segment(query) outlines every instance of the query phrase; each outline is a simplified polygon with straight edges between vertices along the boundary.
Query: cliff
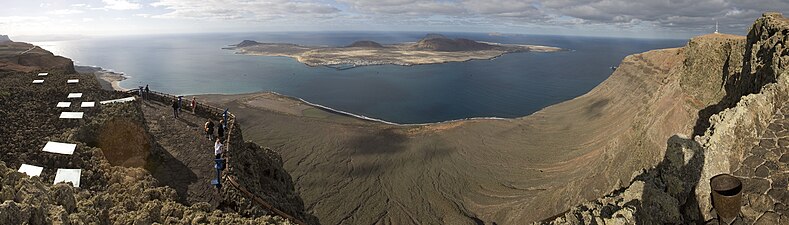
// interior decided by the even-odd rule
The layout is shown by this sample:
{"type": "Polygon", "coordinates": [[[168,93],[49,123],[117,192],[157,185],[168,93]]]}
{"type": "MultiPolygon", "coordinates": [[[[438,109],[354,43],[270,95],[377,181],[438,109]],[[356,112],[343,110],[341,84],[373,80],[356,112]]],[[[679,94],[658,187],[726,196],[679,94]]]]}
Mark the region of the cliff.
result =
{"type": "Polygon", "coordinates": [[[10,38],[8,37],[10,36],[4,35],[0,35],[0,43],[8,42],[12,42],[10,38]]]}
{"type": "Polygon", "coordinates": [[[787,212],[781,202],[785,203],[786,177],[768,177],[768,173],[753,175],[757,165],[744,162],[745,158],[760,159],[772,171],[784,167],[784,161],[778,162],[784,145],[773,147],[769,143],[776,138],[771,125],[785,123],[782,109],[789,98],[789,78],[786,69],[789,56],[785,50],[789,31],[789,21],[777,13],[765,13],[751,28],[746,40],[732,39],[728,36],[715,34],[694,38],[685,49],[684,71],[689,78],[683,78],[682,86],[699,99],[713,100],[717,102],[700,110],[693,137],[679,135],[668,138],[663,161],[655,166],[636,175],[627,187],[614,191],[601,198],[577,206],[547,222],[551,224],[625,223],[654,224],[663,223],[682,224],[719,222],[711,204],[709,179],[716,175],[724,173],[733,174],[742,180],[744,187],[742,215],[737,220],[746,223],[780,224],[787,212]],[[758,153],[761,146],[778,153],[758,153]],[[768,182],[767,189],[762,189],[762,181],[768,182]]]}
{"type": "Polygon", "coordinates": [[[4,42],[0,41],[0,72],[5,71],[18,71],[31,72],[39,70],[61,70],[70,73],[75,73],[74,64],[72,60],[61,56],[56,56],[52,53],[39,47],[27,43],[15,42],[4,42]]]}

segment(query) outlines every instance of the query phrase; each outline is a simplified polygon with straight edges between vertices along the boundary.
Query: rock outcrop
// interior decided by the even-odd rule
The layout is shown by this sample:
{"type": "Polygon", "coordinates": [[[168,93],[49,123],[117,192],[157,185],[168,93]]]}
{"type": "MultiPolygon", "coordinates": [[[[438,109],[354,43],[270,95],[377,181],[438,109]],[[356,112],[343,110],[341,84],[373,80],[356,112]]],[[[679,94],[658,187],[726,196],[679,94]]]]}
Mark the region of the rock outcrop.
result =
{"type": "MultiPolygon", "coordinates": [[[[685,49],[686,58],[685,65],[689,77],[683,80],[683,86],[688,90],[703,90],[702,86],[721,87],[718,91],[704,91],[694,93],[699,99],[718,100],[716,104],[699,111],[700,121],[696,125],[696,135],[692,138],[675,136],[669,139],[664,160],[656,166],[637,174],[629,186],[610,193],[604,197],[574,207],[567,212],[550,219],[544,223],[565,224],[612,223],[617,224],[657,224],[662,223],[681,224],[702,223],[716,220],[710,197],[710,178],[721,173],[733,173],[748,151],[759,143],[759,137],[766,129],[777,109],[781,108],[789,98],[789,74],[786,69],[789,64],[789,52],[785,49],[789,32],[789,20],[776,13],[766,13],[754,23],[745,41],[731,41],[699,43],[697,39],[692,40],[685,49]],[[722,62],[720,56],[726,56],[722,62]],[[709,47],[697,48],[705,45],[709,47]]],[[[721,35],[709,35],[706,37],[721,37],[721,35]]]]}
{"type": "Polygon", "coordinates": [[[0,35],[0,43],[8,42],[12,42],[12,40],[8,37],[10,36],[4,35],[0,35]]]}

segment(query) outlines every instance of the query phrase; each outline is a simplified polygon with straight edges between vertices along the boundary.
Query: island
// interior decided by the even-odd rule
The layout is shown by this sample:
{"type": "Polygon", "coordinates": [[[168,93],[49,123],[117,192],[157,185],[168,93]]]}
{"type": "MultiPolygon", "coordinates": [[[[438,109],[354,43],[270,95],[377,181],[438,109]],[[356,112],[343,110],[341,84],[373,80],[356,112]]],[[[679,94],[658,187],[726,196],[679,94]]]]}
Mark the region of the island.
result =
{"type": "Polygon", "coordinates": [[[326,66],[341,69],[353,68],[360,66],[389,64],[407,66],[425,64],[433,64],[451,62],[459,62],[480,59],[492,59],[508,53],[527,52],[550,52],[561,51],[561,48],[535,45],[515,44],[505,44],[476,41],[462,38],[452,39],[439,34],[428,34],[418,41],[387,45],[368,40],[357,41],[347,46],[337,47],[306,46],[288,43],[261,43],[250,40],[245,40],[237,44],[223,49],[235,50],[237,54],[271,56],[282,56],[294,58],[300,62],[310,66],[326,66]]]}

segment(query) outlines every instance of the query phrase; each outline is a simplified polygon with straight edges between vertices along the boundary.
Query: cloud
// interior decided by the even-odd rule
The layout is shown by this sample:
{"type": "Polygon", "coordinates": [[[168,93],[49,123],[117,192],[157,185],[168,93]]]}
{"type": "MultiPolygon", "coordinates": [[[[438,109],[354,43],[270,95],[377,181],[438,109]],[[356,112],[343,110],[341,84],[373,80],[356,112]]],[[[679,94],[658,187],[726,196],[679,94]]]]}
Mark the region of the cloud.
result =
{"type": "Polygon", "coordinates": [[[80,14],[85,12],[81,10],[67,9],[61,9],[59,10],[55,10],[47,12],[47,14],[58,15],[65,15],[80,14]]]}
{"type": "Polygon", "coordinates": [[[341,12],[337,8],[328,4],[314,2],[300,1],[276,0],[252,1],[188,0],[161,0],[150,4],[151,6],[158,7],[170,10],[168,13],[151,16],[155,18],[184,18],[197,19],[220,20],[249,20],[256,21],[287,17],[290,18],[298,18],[301,16],[322,16],[331,15],[341,12]]]}
{"type": "Polygon", "coordinates": [[[498,22],[518,24],[553,25],[582,24],[593,24],[626,27],[641,25],[648,25],[658,29],[690,30],[709,29],[716,19],[728,28],[746,30],[750,24],[765,11],[789,12],[789,1],[783,0],[609,0],[336,0],[347,5],[355,13],[365,14],[373,16],[421,16],[426,20],[437,16],[451,18],[475,18],[489,21],[492,25],[498,22]]]}
{"type": "Polygon", "coordinates": [[[102,0],[106,5],[101,9],[120,10],[129,10],[140,9],[142,4],[130,2],[126,0],[102,0]]]}

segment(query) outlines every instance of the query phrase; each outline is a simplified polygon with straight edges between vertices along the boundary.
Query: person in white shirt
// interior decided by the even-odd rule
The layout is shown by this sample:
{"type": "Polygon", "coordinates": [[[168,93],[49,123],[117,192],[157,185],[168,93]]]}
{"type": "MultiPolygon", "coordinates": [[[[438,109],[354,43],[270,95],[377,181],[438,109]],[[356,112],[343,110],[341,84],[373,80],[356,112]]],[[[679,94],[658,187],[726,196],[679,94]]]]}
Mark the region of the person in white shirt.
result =
{"type": "Polygon", "coordinates": [[[217,138],[215,144],[214,148],[216,149],[214,151],[215,155],[215,159],[219,159],[222,158],[222,153],[223,153],[222,149],[223,145],[220,139],[221,138],[217,138]]]}

